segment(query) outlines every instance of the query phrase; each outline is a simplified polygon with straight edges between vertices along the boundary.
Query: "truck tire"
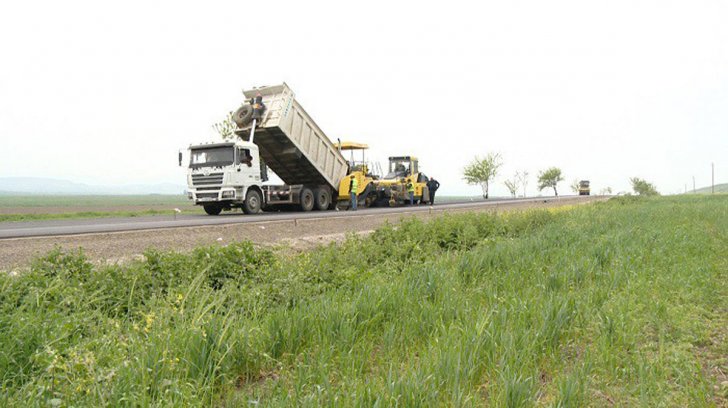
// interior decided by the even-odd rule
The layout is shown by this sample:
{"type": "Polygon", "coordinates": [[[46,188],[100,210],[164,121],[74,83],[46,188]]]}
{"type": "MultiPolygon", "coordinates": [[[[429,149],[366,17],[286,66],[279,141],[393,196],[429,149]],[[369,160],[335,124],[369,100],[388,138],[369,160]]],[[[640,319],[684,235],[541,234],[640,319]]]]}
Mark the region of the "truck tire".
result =
{"type": "Polygon", "coordinates": [[[262,207],[262,197],[259,191],[254,189],[248,189],[245,200],[242,209],[245,214],[256,214],[260,212],[262,207]]]}
{"type": "Polygon", "coordinates": [[[251,105],[245,104],[240,107],[233,115],[233,120],[239,128],[246,126],[251,121],[253,114],[253,109],[251,105]]]}
{"type": "Polygon", "coordinates": [[[316,209],[322,211],[328,210],[331,202],[331,194],[327,188],[319,188],[315,190],[314,189],[315,207],[316,209]]]}
{"type": "Polygon", "coordinates": [[[215,215],[215,216],[220,214],[222,210],[222,206],[221,206],[217,204],[208,204],[203,206],[203,207],[205,211],[208,215],[215,215]]]}
{"type": "Polygon", "coordinates": [[[302,211],[306,212],[311,211],[314,207],[314,195],[311,189],[305,186],[300,193],[300,207],[302,211]]]}

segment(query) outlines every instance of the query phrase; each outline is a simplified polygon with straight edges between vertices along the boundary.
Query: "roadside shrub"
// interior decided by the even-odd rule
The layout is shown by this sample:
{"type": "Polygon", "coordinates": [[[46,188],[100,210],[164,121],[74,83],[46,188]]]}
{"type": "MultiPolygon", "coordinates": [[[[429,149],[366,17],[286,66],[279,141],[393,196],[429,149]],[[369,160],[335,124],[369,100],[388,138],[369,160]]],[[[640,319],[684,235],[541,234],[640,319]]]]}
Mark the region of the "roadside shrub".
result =
{"type": "Polygon", "coordinates": [[[81,279],[85,279],[93,267],[83,252],[82,248],[68,252],[64,251],[58,246],[45,255],[32,261],[31,272],[39,274],[47,278],[59,276],[64,277],[72,277],[81,279]]]}

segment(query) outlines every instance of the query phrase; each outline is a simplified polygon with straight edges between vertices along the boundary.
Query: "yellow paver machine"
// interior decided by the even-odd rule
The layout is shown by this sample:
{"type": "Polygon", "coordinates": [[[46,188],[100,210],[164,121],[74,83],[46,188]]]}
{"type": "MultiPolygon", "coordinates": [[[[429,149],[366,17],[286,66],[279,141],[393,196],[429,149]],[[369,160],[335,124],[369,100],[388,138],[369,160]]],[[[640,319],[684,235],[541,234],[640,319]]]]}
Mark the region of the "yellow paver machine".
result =
{"type": "Polygon", "coordinates": [[[380,179],[374,181],[375,191],[376,195],[375,202],[377,206],[394,206],[408,204],[410,203],[410,197],[409,192],[414,189],[414,203],[419,204],[429,203],[429,191],[427,187],[427,176],[419,171],[419,163],[417,158],[413,156],[391,156],[389,160],[388,172],[380,179]]]}
{"type": "Polygon", "coordinates": [[[366,152],[370,147],[366,144],[347,141],[343,142],[340,141],[333,145],[346,157],[348,152],[348,169],[347,176],[341,179],[338,190],[337,205],[340,208],[348,208],[350,204],[350,189],[352,177],[356,178],[358,187],[357,196],[357,204],[364,207],[368,207],[372,205],[375,197],[373,182],[380,177],[375,170],[366,159],[366,152]],[[356,157],[361,152],[361,161],[356,157]]]}

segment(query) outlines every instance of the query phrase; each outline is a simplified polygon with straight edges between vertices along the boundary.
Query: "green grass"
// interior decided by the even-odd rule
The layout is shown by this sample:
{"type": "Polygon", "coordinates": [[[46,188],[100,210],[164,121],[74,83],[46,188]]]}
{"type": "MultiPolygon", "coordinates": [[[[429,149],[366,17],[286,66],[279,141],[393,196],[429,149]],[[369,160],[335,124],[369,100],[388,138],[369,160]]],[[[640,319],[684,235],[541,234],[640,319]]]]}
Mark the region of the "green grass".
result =
{"type": "MultiPolygon", "coordinates": [[[[52,213],[37,213],[15,214],[0,214],[0,222],[14,222],[31,221],[48,220],[71,219],[99,218],[120,217],[133,217],[163,215],[173,216],[177,213],[171,208],[168,210],[158,210],[154,209],[142,210],[120,211],[92,211],[74,212],[52,213]]],[[[204,213],[196,208],[189,208],[181,212],[188,214],[194,213],[204,213]]]]}
{"type": "Polygon", "coordinates": [[[179,208],[185,213],[203,213],[201,207],[194,207],[185,195],[132,195],[126,196],[114,195],[0,195],[0,222],[9,222],[62,219],[71,219],[117,217],[133,217],[155,215],[173,215],[174,208],[179,208]],[[17,208],[22,208],[27,211],[11,212],[17,208]]]}
{"type": "Polygon", "coordinates": [[[60,206],[64,207],[95,206],[103,207],[120,206],[159,205],[178,205],[190,202],[185,195],[155,195],[151,194],[149,195],[0,195],[0,208],[19,207],[53,207],[60,206]]]}
{"type": "Polygon", "coordinates": [[[706,406],[726,402],[727,392],[710,374],[715,365],[725,368],[728,297],[728,196],[647,198],[627,197],[575,208],[502,215],[472,214],[444,217],[429,223],[413,220],[381,229],[366,238],[351,237],[344,243],[286,257],[245,243],[198,249],[189,254],[147,252],[146,259],[121,266],[93,266],[79,253],[53,252],[37,260],[28,274],[0,277],[0,405],[143,406],[443,406],[706,406]]]}

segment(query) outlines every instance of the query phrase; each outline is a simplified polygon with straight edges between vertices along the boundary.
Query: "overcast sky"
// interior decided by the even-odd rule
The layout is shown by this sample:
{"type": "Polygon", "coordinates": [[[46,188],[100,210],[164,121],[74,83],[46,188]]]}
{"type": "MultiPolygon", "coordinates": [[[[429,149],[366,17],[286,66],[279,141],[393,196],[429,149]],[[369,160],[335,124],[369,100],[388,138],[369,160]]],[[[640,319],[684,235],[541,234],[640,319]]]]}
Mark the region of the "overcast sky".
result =
{"type": "Polygon", "coordinates": [[[406,154],[419,155],[424,172],[441,180],[443,194],[478,194],[480,189],[463,183],[461,169],[477,154],[500,151],[505,161],[493,193],[506,196],[503,179],[522,169],[532,174],[528,194],[536,194],[536,173],[550,166],[560,166],[566,178],[562,192],[573,179],[590,179],[594,190],[609,186],[616,191],[629,189],[628,177],[639,176],[655,183],[662,193],[680,192],[696,178],[698,187],[710,184],[710,162],[716,163],[716,183],[728,180],[728,1],[587,1],[549,1],[439,2],[437,7],[421,2],[349,2],[275,1],[187,2],[17,1],[0,5],[0,177],[28,176],[51,177],[96,184],[184,182],[184,172],[176,166],[177,149],[216,137],[210,126],[242,102],[241,89],[287,82],[303,106],[330,138],[368,142],[375,158],[406,154]]]}

